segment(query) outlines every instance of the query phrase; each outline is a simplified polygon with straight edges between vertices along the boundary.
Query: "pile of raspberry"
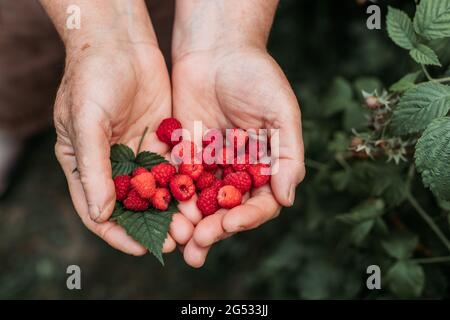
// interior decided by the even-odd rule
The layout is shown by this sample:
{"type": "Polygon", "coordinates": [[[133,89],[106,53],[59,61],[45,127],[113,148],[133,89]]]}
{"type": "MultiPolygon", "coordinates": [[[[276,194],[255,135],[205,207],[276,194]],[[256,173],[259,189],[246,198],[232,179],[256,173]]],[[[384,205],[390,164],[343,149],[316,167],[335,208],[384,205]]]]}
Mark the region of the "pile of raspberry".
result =
{"type": "MultiPolygon", "coordinates": [[[[224,144],[221,152],[211,160],[211,156],[206,156],[205,147],[201,153],[197,151],[196,145],[192,142],[180,139],[175,142],[171,140],[173,131],[182,128],[181,124],[177,119],[169,118],[163,120],[155,133],[159,139],[170,146],[179,158],[181,162],[177,167],[169,163],[161,163],[149,169],[138,167],[131,175],[118,176],[114,178],[117,200],[121,202],[126,209],[134,211],[145,211],[151,207],[161,210],[167,210],[172,197],[179,201],[186,201],[190,199],[197,193],[196,205],[204,216],[212,215],[221,208],[231,209],[241,204],[244,195],[253,188],[257,188],[269,182],[271,176],[263,169],[270,167],[265,164],[251,162],[248,150],[248,137],[243,130],[233,129],[236,136],[232,144],[224,138],[224,144]],[[231,154],[230,148],[234,148],[235,159],[227,159],[227,154],[231,154]],[[191,151],[190,157],[184,156],[184,149],[191,151]],[[238,140],[237,135],[246,135],[238,140]],[[240,157],[244,157],[240,161],[236,159],[240,157]],[[191,161],[184,161],[180,159],[188,159],[191,161]]],[[[203,148],[214,140],[207,135],[203,136],[203,148]]]]}

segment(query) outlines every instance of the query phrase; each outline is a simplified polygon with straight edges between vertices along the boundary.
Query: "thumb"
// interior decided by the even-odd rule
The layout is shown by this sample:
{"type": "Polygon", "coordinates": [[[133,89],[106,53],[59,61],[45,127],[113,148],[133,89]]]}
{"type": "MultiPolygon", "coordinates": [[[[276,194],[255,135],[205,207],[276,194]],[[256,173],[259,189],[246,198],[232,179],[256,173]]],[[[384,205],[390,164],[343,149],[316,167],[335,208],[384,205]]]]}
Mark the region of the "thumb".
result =
{"type": "Polygon", "coordinates": [[[91,109],[89,116],[78,120],[74,120],[71,138],[75,153],[77,163],[77,167],[87,202],[90,218],[96,222],[103,222],[108,220],[112,213],[115,203],[115,190],[114,183],[112,179],[112,172],[109,157],[110,153],[109,132],[108,125],[103,121],[96,119],[95,115],[91,114],[96,109],[91,109]]]}
{"type": "Polygon", "coordinates": [[[294,114],[290,114],[284,121],[279,122],[283,124],[276,133],[271,135],[271,145],[272,151],[277,147],[278,156],[275,160],[275,164],[272,165],[274,170],[271,179],[271,186],[276,199],[282,206],[292,206],[295,199],[295,191],[296,187],[303,179],[305,175],[304,154],[304,149],[301,128],[300,114],[298,105],[294,114]]]}

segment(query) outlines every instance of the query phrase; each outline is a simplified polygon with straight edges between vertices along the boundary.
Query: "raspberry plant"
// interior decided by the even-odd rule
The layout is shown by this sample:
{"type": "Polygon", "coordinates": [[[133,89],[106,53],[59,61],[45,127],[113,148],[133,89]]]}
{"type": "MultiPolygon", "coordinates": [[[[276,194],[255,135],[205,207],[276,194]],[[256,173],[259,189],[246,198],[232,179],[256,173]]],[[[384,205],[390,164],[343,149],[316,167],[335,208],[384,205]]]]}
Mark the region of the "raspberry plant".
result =
{"type": "MultiPolygon", "coordinates": [[[[412,20],[404,11],[389,7],[386,21],[387,33],[395,44],[408,51],[409,58],[414,62],[411,71],[387,89],[376,78],[358,78],[352,83],[342,78],[336,78],[322,102],[325,107],[323,118],[341,117],[343,128],[335,130],[327,151],[333,156],[333,160],[322,159],[308,160],[306,165],[317,170],[313,180],[322,184],[331,182],[333,192],[342,192],[349,200],[360,199],[359,203],[346,213],[337,215],[334,224],[343,224],[347,232],[343,242],[357,250],[365,263],[380,265],[382,272],[382,287],[388,289],[384,295],[405,298],[415,298],[423,295],[428,279],[431,283],[437,281],[430,273],[438,273],[448,282],[439,268],[448,268],[450,261],[450,114],[450,66],[450,0],[420,0],[412,20]]],[[[307,148],[309,136],[307,122],[305,120],[307,148]]]]}

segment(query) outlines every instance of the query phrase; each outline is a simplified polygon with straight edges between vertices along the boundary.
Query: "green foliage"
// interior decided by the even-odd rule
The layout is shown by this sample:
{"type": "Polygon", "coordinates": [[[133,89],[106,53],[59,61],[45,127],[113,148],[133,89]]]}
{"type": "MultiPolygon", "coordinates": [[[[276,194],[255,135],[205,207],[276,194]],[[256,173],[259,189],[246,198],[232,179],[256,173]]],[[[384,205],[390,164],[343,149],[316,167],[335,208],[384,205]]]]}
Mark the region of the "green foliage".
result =
{"type": "Polygon", "coordinates": [[[413,59],[419,64],[428,65],[441,66],[441,64],[438,57],[434,51],[429,47],[423,44],[418,44],[415,48],[411,49],[410,54],[413,59]]]}
{"type": "Polygon", "coordinates": [[[392,121],[392,125],[396,134],[407,134],[419,132],[426,128],[433,119],[446,115],[450,109],[450,87],[439,83],[428,82],[426,83],[420,84],[406,92],[404,96],[401,97],[398,107],[395,109],[392,121]]]}
{"type": "Polygon", "coordinates": [[[393,92],[398,92],[400,93],[412,88],[415,86],[415,83],[421,74],[423,72],[419,71],[409,73],[403,77],[398,81],[392,85],[391,84],[390,90],[393,92]]]}
{"type": "Polygon", "coordinates": [[[164,262],[162,254],[163,245],[168,233],[169,227],[172,220],[172,216],[177,210],[177,204],[173,201],[167,210],[163,212],[155,209],[151,208],[144,212],[135,212],[126,210],[118,204],[112,216],[112,221],[116,221],[121,226],[125,229],[128,234],[148,249],[158,260],[164,266],[164,262]]]}
{"type": "Polygon", "coordinates": [[[387,30],[390,37],[397,45],[405,49],[410,50],[414,48],[416,44],[417,40],[412,21],[407,14],[400,10],[396,9],[392,7],[389,7],[387,18],[387,30]]]}
{"type": "Polygon", "coordinates": [[[390,289],[396,296],[404,298],[416,298],[420,296],[424,288],[425,282],[425,276],[423,268],[419,265],[411,261],[407,260],[399,260],[391,267],[387,273],[386,278],[390,289]]]}
{"type": "MultiPolygon", "coordinates": [[[[168,209],[164,212],[151,208],[144,212],[136,212],[125,210],[121,204],[117,202],[113,213],[110,220],[115,222],[124,228],[129,235],[149,250],[158,260],[164,266],[164,261],[162,255],[162,250],[164,242],[167,236],[173,213],[177,212],[177,202],[173,200],[168,209]]],[[[160,163],[167,162],[163,157],[155,153],[147,151],[139,152],[136,157],[133,151],[126,145],[121,144],[111,146],[110,157],[113,177],[121,175],[130,175],[132,171],[138,167],[142,167],[149,169],[160,163]]]]}
{"type": "MultiPolygon", "coordinates": [[[[418,142],[416,147],[415,160],[418,169],[421,173],[424,184],[431,189],[436,196],[444,200],[450,200],[450,172],[449,168],[450,158],[450,117],[443,117],[436,119],[429,125],[418,142]]],[[[450,100],[447,105],[450,109],[450,100]]]]}
{"type": "Polygon", "coordinates": [[[437,1],[433,0],[421,0],[417,8],[417,12],[414,21],[414,27],[416,32],[428,39],[438,39],[446,37],[450,37],[450,30],[449,26],[450,22],[450,0],[441,0],[437,1]]]}

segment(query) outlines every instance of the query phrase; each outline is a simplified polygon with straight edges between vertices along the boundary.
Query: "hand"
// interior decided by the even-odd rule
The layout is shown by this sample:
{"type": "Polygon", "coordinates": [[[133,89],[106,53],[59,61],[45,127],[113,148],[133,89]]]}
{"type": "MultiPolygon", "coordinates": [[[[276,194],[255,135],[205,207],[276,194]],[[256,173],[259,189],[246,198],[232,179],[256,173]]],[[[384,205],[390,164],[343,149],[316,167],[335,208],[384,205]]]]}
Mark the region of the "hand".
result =
{"type": "Polygon", "coordinates": [[[279,129],[280,142],[279,157],[279,171],[271,177],[271,183],[252,192],[251,197],[241,205],[230,210],[221,209],[215,214],[203,219],[195,204],[196,197],[179,205],[180,211],[196,225],[193,237],[184,248],[184,257],[187,263],[194,267],[202,266],[212,244],[237,232],[253,229],[278,215],[282,206],[291,206],[294,202],[295,188],[302,180],[305,174],[299,105],[293,92],[281,69],[265,50],[254,46],[214,47],[210,50],[188,51],[173,62],[173,115],[180,120],[185,128],[191,129],[194,121],[202,121],[205,128],[230,128],[237,127],[245,129],[279,129]]]}
{"type": "MultiPolygon", "coordinates": [[[[150,128],[141,147],[164,155],[168,150],[164,144],[158,141],[154,132],[161,119],[171,116],[171,93],[169,77],[162,54],[154,43],[126,41],[122,40],[99,42],[87,40],[80,50],[68,51],[65,72],[56,100],[54,115],[57,134],[56,154],[66,176],[74,206],[85,225],[112,246],[126,253],[134,255],[144,255],[147,250],[141,245],[126,234],[125,230],[116,224],[108,221],[115,204],[115,192],[111,174],[109,155],[111,143],[125,143],[136,151],[140,139],[146,127],[150,128]]],[[[174,250],[176,243],[185,244],[192,235],[193,226],[182,214],[175,214],[170,230],[170,234],[166,240],[163,251],[168,252],[174,250]]]]}

